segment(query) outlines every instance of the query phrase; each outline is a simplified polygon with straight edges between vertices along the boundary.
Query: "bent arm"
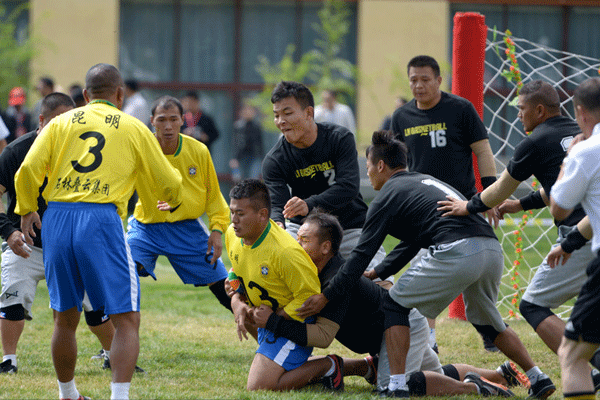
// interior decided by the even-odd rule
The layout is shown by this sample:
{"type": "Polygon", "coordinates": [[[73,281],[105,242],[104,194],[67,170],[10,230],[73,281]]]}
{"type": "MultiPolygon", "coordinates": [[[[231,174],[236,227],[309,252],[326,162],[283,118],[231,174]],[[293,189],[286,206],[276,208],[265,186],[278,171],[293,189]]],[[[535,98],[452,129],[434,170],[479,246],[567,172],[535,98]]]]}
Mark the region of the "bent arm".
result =
{"type": "Polygon", "coordinates": [[[496,180],[496,167],[492,151],[489,143],[489,139],[482,139],[471,144],[470,146],[477,159],[482,186],[486,188],[496,180]]]}
{"type": "Polygon", "coordinates": [[[485,205],[492,209],[513,194],[521,182],[511,177],[507,170],[504,170],[500,178],[481,193],[481,199],[485,205]]]}

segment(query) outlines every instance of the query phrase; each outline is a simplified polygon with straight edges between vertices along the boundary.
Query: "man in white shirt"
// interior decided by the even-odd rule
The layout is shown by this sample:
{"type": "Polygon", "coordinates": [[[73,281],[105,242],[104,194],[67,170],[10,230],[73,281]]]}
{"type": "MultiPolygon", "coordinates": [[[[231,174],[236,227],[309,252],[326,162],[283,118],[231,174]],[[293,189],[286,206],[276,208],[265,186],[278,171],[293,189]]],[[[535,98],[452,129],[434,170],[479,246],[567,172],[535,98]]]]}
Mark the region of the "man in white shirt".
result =
{"type": "Polygon", "coordinates": [[[322,104],[315,106],[314,122],[327,122],[342,126],[346,128],[356,135],[356,127],[354,115],[350,107],[344,104],[339,103],[336,98],[337,96],[336,92],[332,90],[325,90],[322,95],[322,104]]]}

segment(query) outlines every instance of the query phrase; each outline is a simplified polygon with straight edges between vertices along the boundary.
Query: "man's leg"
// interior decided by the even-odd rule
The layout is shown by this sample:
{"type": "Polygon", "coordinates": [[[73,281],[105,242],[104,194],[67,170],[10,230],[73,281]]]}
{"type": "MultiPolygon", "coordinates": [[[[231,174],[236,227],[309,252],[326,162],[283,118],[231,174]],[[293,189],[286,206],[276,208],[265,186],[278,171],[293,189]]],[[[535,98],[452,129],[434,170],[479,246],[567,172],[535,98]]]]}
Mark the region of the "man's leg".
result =
{"type": "MultiPolygon", "coordinates": [[[[107,320],[98,324],[95,322],[96,318],[94,318],[87,312],[85,312],[86,322],[90,330],[98,339],[101,344],[102,348],[106,351],[110,351],[115,331],[114,326],[110,319],[107,320]]],[[[104,315],[103,311],[101,314],[104,315]]]]}
{"type": "Polygon", "coordinates": [[[318,381],[328,372],[332,365],[331,360],[327,357],[316,358],[306,362],[298,368],[288,371],[262,354],[256,353],[250,369],[247,385],[247,390],[258,390],[262,389],[267,390],[282,391],[302,388],[308,384],[318,381]]]}
{"type": "Polygon", "coordinates": [[[595,399],[594,388],[590,373],[591,370],[588,362],[598,347],[598,344],[593,344],[581,341],[575,341],[564,337],[558,351],[561,369],[563,393],[566,399],[570,398],[591,399],[595,399]]]}
{"type": "Polygon", "coordinates": [[[16,354],[17,347],[19,339],[24,329],[24,325],[25,323],[24,319],[18,320],[11,320],[3,318],[0,321],[0,334],[2,342],[3,354],[6,355],[12,355],[16,354]]]}
{"type": "Polygon", "coordinates": [[[53,335],[51,341],[51,350],[54,365],[59,382],[67,382],[73,380],[77,356],[76,330],[79,323],[80,313],[75,306],[71,309],[61,312],[54,311],[54,315],[55,323],[53,335]]]}
{"type": "Polygon", "coordinates": [[[125,383],[130,382],[133,374],[139,353],[139,337],[140,313],[133,311],[119,314],[114,314],[110,316],[115,328],[114,336],[111,348],[111,364],[113,383],[125,383]]]}

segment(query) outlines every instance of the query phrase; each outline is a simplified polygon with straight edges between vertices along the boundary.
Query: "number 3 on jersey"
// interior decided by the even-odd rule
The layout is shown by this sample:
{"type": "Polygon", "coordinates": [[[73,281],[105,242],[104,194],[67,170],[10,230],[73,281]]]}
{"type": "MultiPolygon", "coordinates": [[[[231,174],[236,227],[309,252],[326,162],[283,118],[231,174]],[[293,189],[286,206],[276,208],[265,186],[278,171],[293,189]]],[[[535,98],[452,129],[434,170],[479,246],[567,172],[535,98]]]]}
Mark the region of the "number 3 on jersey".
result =
{"type": "Polygon", "coordinates": [[[445,136],[445,130],[439,130],[435,131],[430,131],[429,134],[432,148],[441,147],[445,147],[447,143],[447,140],[445,136]]]}
{"type": "Polygon", "coordinates": [[[94,146],[90,146],[88,152],[94,156],[93,162],[87,166],[83,166],[76,160],[72,160],[71,163],[73,167],[77,172],[84,173],[90,172],[96,169],[101,165],[102,161],[102,156],[101,151],[105,145],[105,137],[101,133],[94,131],[89,131],[84,133],[79,136],[80,139],[85,141],[90,138],[96,139],[97,144],[94,146]]]}

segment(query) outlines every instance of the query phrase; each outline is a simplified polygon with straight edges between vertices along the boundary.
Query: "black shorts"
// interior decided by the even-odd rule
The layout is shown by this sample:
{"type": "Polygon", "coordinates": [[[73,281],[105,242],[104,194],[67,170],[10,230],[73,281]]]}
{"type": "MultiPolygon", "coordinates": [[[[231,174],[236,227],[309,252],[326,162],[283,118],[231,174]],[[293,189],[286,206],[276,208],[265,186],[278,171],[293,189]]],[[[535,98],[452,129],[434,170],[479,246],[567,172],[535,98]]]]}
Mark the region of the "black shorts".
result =
{"type": "Polygon", "coordinates": [[[599,254],[588,266],[586,271],[588,278],[581,290],[578,298],[574,306],[564,334],[567,338],[575,341],[582,340],[588,343],[600,344],[600,251],[599,254]]]}

